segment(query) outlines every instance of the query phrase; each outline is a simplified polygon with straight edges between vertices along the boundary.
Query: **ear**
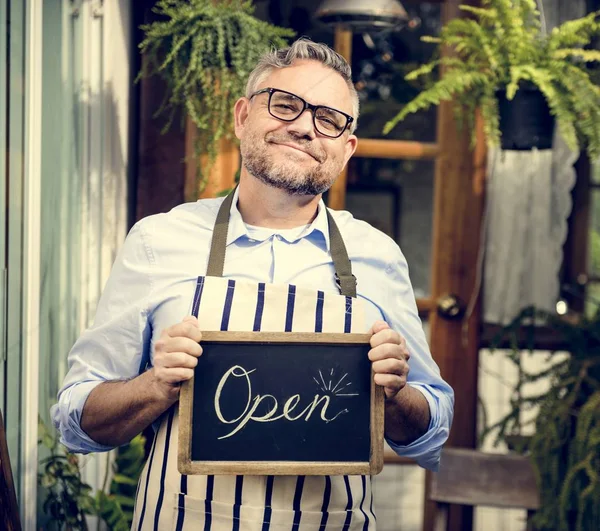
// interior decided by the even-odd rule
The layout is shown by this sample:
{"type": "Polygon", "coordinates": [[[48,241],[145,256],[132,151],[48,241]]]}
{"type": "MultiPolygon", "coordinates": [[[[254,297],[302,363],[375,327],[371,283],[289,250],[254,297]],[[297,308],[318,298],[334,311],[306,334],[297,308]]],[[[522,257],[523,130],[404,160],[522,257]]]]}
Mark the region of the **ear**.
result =
{"type": "Polygon", "coordinates": [[[243,98],[238,99],[234,107],[234,120],[235,128],[234,128],[236,137],[240,139],[245,123],[248,118],[250,101],[245,97],[241,97],[243,98]]]}
{"type": "Polygon", "coordinates": [[[347,139],[344,147],[345,151],[344,156],[344,167],[349,160],[356,150],[358,143],[358,139],[356,135],[350,134],[347,139]]]}

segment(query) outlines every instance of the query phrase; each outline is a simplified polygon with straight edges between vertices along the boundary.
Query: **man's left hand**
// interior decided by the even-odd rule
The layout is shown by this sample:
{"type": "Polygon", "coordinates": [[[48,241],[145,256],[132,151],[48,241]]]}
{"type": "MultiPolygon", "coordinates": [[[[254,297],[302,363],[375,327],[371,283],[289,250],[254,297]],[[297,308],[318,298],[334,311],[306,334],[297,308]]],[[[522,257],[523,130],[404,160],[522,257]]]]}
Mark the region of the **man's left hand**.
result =
{"type": "Polygon", "coordinates": [[[390,399],[397,395],[406,385],[409,371],[408,361],[410,357],[405,340],[400,334],[391,329],[385,321],[376,321],[369,332],[372,336],[370,342],[371,348],[369,355],[374,373],[374,382],[384,388],[386,399],[390,399]]]}

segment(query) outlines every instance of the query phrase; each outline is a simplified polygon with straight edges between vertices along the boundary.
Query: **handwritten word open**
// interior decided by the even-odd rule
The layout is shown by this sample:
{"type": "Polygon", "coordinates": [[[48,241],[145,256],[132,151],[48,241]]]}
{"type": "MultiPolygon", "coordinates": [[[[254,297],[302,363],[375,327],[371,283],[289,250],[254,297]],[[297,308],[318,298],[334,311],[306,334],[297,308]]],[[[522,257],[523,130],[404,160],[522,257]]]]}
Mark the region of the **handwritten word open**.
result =
{"type": "Polygon", "coordinates": [[[276,398],[269,394],[252,396],[252,386],[250,376],[257,369],[247,370],[237,364],[227,371],[220,380],[215,393],[214,404],[216,415],[223,424],[237,424],[233,430],[227,434],[218,438],[219,440],[228,438],[234,435],[250,422],[271,422],[283,419],[294,422],[302,419],[308,421],[317,408],[321,405],[320,418],[326,422],[331,422],[349,410],[342,410],[332,417],[327,417],[327,409],[330,404],[330,396],[315,394],[310,403],[299,412],[295,411],[301,399],[299,394],[292,395],[284,403],[280,414],[277,414],[279,410],[279,404],[276,398]],[[227,419],[223,416],[220,405],[221,395],[224,387],[230,377],[237,378],[245,378],[247,385],[247,398],[244,410],[237,418],[227,419]],[[263,415],[256,415],[256,411],[263,402],[272,408],[263,415]]]}

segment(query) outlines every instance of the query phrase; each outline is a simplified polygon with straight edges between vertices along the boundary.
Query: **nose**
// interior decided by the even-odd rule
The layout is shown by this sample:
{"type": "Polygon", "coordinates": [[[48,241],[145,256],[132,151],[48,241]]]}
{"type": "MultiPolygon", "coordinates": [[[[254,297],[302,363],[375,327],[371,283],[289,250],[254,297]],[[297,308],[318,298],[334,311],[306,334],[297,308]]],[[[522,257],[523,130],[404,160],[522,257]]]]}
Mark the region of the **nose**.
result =
{"type": "Polygon", "coordinates": [[[298,136],[299,137],[314,139],[316,136],[316,132],[314,128],[313,117],[311,109],[307,109],[294,121],[289,123],[287,128],[289,132],[298,136]]]}

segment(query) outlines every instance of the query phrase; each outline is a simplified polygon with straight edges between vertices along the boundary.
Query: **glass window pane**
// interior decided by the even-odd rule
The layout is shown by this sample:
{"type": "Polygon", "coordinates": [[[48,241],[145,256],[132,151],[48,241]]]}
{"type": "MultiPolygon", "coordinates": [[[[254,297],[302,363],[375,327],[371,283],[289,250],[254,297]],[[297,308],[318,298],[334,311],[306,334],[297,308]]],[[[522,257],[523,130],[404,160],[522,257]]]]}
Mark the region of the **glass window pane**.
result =
{"type": "Polygon", "coordinates": [[[421,64],[431,59],[436,45],[420,41],[423,35],[439,35],[441,19],[441,7],[439,3],[421,2],[417,4],[404,4],[412,20],[421,22],[413,29],[406,27],[399,31],[390,32],[354,34],[352,46],[352,67],[355,84],[361,99],[361,110],[357,134],[362,138],[380,138],[434,142],[436,138],[436,123],[437,109],[433,107],[426,111],[410,115],[386,136],[382,133],[384,125],[428,85],[424,80],[406,81],[404,76],[421,64]]]}
{"type": "MultiPolygon", "coordinates": [[[[66,356],[79,332],[80,245],[82,226],[80,211],[81,179],[79,169],[82,159],[81,144],[90,138],[83,133],[82,125],[85,113],[80,93],[82,89],[81,70],[83,47],[83,16],[80,10],[70,9],[70,3],[59,0],[49,0],[44,3],[42,24],[43,36],[42,74],[41,211],[40,285],[39,416],[55,436],[50,419],[50,407],[56,402],[57,392],[66,372],[66,356]]],[[[40,507],[38,511],[38,527],[45,528],[50,518],[40,507]]],[[[38,496],[41,503],[47,498],[47,491],[39,486],[38,496]]],[[[46,457],[47,449],[40,447],[40,459],[46,457]]]]}
{"type": "Polygon", "coordinates": [[[22,452],[22,410],[28,405],[22,403],[22,356],[23,334],[22,326],[23,232],[23,176],[25,155],[24,136],[25,96],[25,52],[26,19],[25,4],[16,0],[0,2],[0,29],[3,41],[0,57],[0,100],[2,107],[0,114],[0,138],[3,144],[1,183],[3,190],[1,202],[4,218],[0,225],[2,248],[0,258],[2,273],[1,282],[6,281],[0,302],[2,306],[0,317],[2,321],[2,356],[0,360],[0,404],[5,420],[7,441],[17,498],[21,493],[24,456],[22,452]]]}
{"type": "Polygon", "coordinates": [[[41,418],[48,424],[50,406],[56,402],[57,391],[66,371],[66,355],[79,332],[79,281],[80,258],[81,222],[81,176],[79,170],[81,146],[85,139],[80,126],[84,110],[79,92],[81,88],[80,72],[82,40],[82,20],[77,11],[65,10],[66,3],[58,1],[46,2],[43,15],[42,128],[42,175],[41,236],[40,351],[40,380],[39,409],[41,418]]]}
{"type": "Polygon", "coordinates": [[[348,179],[346,209],[356,217],[365,221],[392,237],[399,245],[408,262],[411,280],[417,298],[426,297],[430,294],[431,274],[431,258],[433,215],[434,161],[424,161],[360,158],[352,158],[348,166],[348,179]]]}

